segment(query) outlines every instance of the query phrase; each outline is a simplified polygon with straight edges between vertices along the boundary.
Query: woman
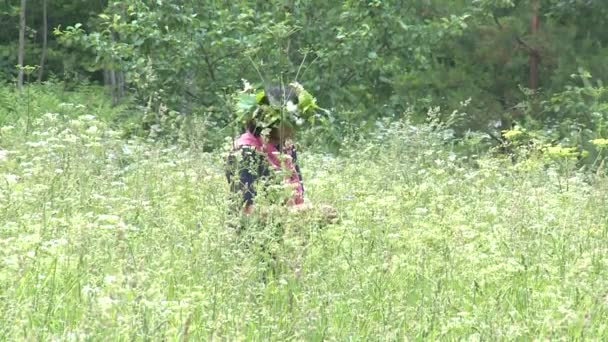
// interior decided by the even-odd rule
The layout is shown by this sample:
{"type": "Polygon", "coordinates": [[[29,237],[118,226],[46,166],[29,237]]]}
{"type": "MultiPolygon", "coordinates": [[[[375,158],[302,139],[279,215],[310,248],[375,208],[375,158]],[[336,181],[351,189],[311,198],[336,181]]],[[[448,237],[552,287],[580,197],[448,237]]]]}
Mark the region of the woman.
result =
{"type": "Polygon", "coordinates": [[[246,90],[237,96],[237,113],[245,125],[245,132],[235,141],[232,152],[228,160],[228,167],[226,173],[232,192],[238,195],[237,203],[245,214],[251,214],[254,210],[254,199],[263,191],[271,202],[278,202],[297,208],[304,208],[304,189],[296,151],[291,139],[293,139],[295,125],[302,122],[305,114],[316,107],[314,100],[299,84],[293,84],[287,87],[275,86],[257,93],[251,93],[251,88],[246,83],[246,90]],[[302,106],[302,98],[306,101],[313,100],[306,108],[302,106]],[[272,197],[272,188],[276,189],[277,185],[286,191],[275,191],[272,197]]]}

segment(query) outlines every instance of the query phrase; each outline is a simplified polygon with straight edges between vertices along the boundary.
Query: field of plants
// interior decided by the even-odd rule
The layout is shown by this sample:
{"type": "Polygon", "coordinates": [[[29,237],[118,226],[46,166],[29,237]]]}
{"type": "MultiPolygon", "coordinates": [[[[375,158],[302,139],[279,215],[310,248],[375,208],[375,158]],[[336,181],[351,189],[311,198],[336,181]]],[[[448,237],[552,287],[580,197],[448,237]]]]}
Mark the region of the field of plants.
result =
{"type": "Polygon", "coordinates": [[[0,127],[0,340],[78,341],[83,340],[442,340],[608,340],[608,182],[603,175],[580,172],[569,157],[548,151],[515,160],[502,154],[474,153],[474,148],[456,149],[444,130],[403,122],[378,126],[376,134],[345,141],[342,153],[334,155],[304,149],[300,152],[307,197],[314,208],[297,214],[269,206],[266,217],[250,217],[245,234],[238,235],[227,207],[228,189],[223,172],[223,152],[204,152],[194,144],[167,144],[140,138],[126,138],[104,119],[104,107],[59,101],[47,104],[41,112],[0,127]],[[339,216],[335,222],[324,222],[320,204],[333,205],[339,216]]]}

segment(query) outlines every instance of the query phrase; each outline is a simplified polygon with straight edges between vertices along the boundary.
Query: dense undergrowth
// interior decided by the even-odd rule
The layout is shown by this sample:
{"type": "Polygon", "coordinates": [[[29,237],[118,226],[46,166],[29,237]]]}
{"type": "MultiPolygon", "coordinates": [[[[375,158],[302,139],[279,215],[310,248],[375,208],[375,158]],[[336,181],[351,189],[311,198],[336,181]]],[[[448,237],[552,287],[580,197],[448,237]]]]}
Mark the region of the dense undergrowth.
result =
{"type": "Polygon", "coordinates": [[[334,224],[320,224],[318,211],[287,215],[279,208],[261,224],[251,223],[247,242],[236,234],[226,204],[228,188],[223,175],[223,153],[204,152],[195,145],[178,147],[138,138],[126,139],[103,120],[105,108],[91,107],[85,99],[79,102],[56,104],[66,112],[49,112],[37,107],[26,131],[26,116],[12,117],[0,130],[0,340],[166,340],[219,338],[229,340],[361,340],[447,339],[498,340],[502,339],[601,340],[608,338],[608,221],[608,181],[601,175],[578,172],[567,155],[529,154],[515,163],[507,156],[458,152],[441,130],[401,123],[382,125],[375,136],[345,142],[346,149],[341,156],[301,151],[307,197],[311,202],[334,205],[340,219],[334,224]],[[280,230],[282,241],[268,237],[280,230]]]}

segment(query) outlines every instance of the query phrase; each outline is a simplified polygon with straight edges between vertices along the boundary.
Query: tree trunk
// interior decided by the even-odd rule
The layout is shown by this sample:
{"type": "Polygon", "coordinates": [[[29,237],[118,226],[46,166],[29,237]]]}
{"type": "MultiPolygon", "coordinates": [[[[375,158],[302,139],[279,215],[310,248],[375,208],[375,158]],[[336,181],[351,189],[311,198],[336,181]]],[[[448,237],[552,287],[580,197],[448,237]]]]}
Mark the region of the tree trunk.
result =
{"type": "Polygon", "coordinates": [[[18,89],[21,91],[23,87],[24,74],[23,65],[24,61],[25,39],[25,20],[26,0],[21,0],[20,14],[19,31],[19,36],[18,59],[18,89]]]}
{"type": "MultiPolygon", "coordinates": [[[[536,91],[538,87],[539,79],[539,72],[538,70],[540,58],[539,52],[537,47],[533,43],[533,47],[529,54],[529,67],[530,71],[529,78],[529,89],[536,91]]],[[[532,0],[532,7],[531,30],[531,35],[535,38],[538,32],[539,28],[539,10],[540,4],[539,0],[532,0]]]]}
{"type": "Polygon", "coordinates": [[[38,82],[41,82],[44,74],[44,68],[46,60],[47,55],[48,37],[48,28],[47,5],[47,0],[43,0],[43,43],[39,69],[38,76],[38,82]]]}
{"type": "Polygon", "coordinates": [[[195,88],[194,81],[194,70],[191,68],[189,68],[185,75],[184,82],[184,86],[182,92],[182,101],[180,110],[182,114],[187,115],[192,113],[192,100],[191,96],[188,96],[188,92],[195,88]]]}
{"type": "Polygon", "coordinates": [[[118,103],[117,85],[117,81],[116,72],[114,69],[110,70],[110,80],[111,88],[112,104],[115,105],[118,103]]]}
{"type": "Polygon", "coordinates": [[[109,88],[110,80],[109,70],[105,68],[103,70],[103,83],[106,90],[106,92],[107,92],[109,88]]]}

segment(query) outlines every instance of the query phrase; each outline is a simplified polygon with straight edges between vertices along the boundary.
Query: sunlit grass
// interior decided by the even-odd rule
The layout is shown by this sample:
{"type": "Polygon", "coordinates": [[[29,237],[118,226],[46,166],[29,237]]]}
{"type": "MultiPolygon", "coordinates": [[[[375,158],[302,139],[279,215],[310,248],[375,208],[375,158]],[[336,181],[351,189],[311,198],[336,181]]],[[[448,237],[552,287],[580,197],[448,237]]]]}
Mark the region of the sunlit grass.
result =
{"type": "Polygon", "coordinates": [[[236,234],[228,214],[222,154],[160,145],[146,140],[124,140],[85,108],[80,116],[70,119],[52,113],[32,121],[32,130],[26,138],[18,127],[3,126],[0,134],[0,339],[17,340],[211,339],[242,340],[313,340],[498,339],[605,340],[608,336],[608,223],[606,211],[608,184],[604,178],[573,173],[564,174],[562,164],[536,160],[515,164],[499,158],[468,157],[450,152],[439,134],[398,124],[381,131],[383,137],[356,142],[343,157],[301,152],[308,199],[333,205],[341,216],[338,224],[322,225],[316,212],[298,215],[272,216],[264,227],[251,224],[251,243],[236,234]],[[280,242],[267,237],[279,228],[285,234],[280,242]]]}

